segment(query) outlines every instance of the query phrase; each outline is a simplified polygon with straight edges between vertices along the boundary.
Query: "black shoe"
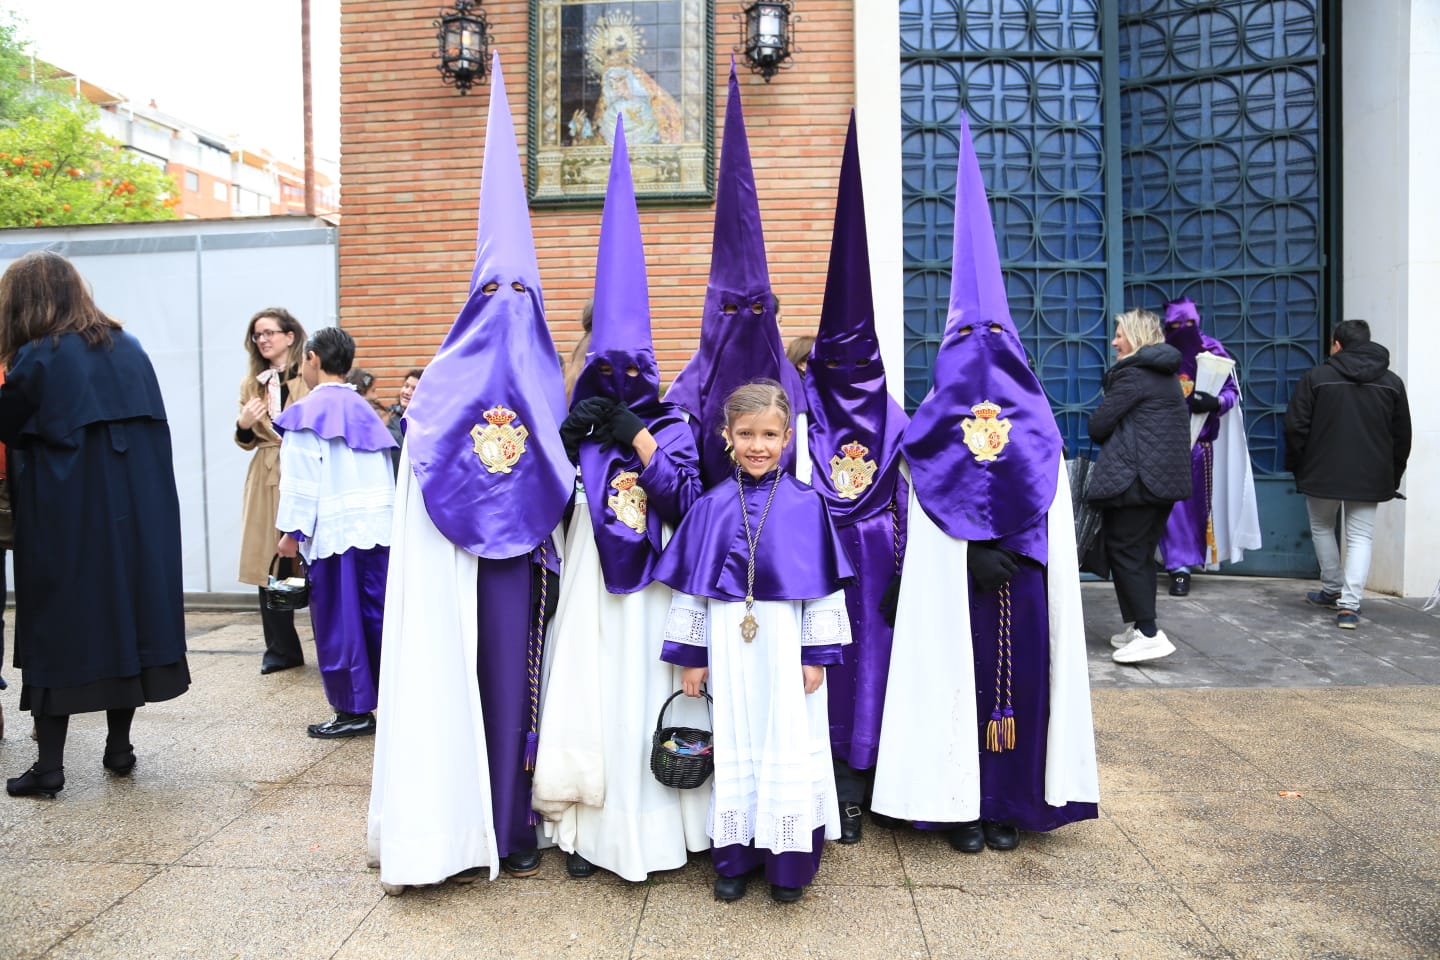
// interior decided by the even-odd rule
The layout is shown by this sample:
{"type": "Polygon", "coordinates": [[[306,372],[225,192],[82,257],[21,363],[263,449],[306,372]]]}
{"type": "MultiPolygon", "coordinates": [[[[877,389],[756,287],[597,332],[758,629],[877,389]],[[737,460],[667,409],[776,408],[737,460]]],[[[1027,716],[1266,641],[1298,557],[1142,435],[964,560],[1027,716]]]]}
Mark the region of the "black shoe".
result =
{"type": "Polygon", "coordinates": [[[136,763],[136,759],[132,745],[127,744],[122,748],[114,750],[107,746],[102,757],[102,766],[107,770],[119,776],[125,776],[131,773],[136,763]]]}
{"type": "Polygon", "coordinates": [[[1018,846],[1019,838],[1019,832],[1017,828],[1011,825],[988,821],[984,821],[982,825],[984,842],[990,849],[998,851],[1008,851],[1013,850],[1018,846]]]}
{"type": "Polygon", "coordinates": [[[981,852],[986,844],[986,836],[979,821],[972,821],[959,824],[949,831],[948,840],[953,849],[963,853],[972,854],[981,852]]]}
{"type": "Polygon", "coordinates": [[[597,867],[577,852],[567,853],[566,864],[566,872],[571,878],[581,879],[588,878],[597,871],[597,867]]]}
{"type": "Polygon", "coordinates": [[[781,903],[791,903],[799,901],[803,897],[805,890],[803,887],[789,887],[771,884],[771,896],[774,901],[781,903]]]}
{"type": "Polygon", "coordinates": [[[474,883],[484,873],[484,868],[480,867],[473,867],[461,871],[447,878],[450,881],[461,885],[474,883]]]}
{"type": "Polygon", "coordinates": [[[330,720],[323,723],[308,725],[307,730],[308,735],[313,738],[325,739],[344,738],[373,735],[376,730],[376,722],[373,713],[354,714],[337,711],[336,715],[330,720]]]}
{"type": "Polygon", "coordinates": [[[1169,590],[1170,596],[1183,597],[1188,596],[1191,584],[1191,574],[1187,572],[1170,573],[1171,583],[1169,590]]]}
{"type": "Polygon", "coordinates": [[[296,668],[304,665],[304,661],[291,661],[273,660],[268,658],[263,659],[260,671],[260,675],[267,675],[284,670],[296,668]]]}
{"type": "Polygon", "coordinates": [[[18,777],[7,780],[7,793],[11,796],[19,797],[28,796],[39,796],[51,799],[63,789],[64,783],[63,767],[41,773],[37,769],[37,764],[18,777]]]}
{"type": "Polygon", "coordinates": [[[541,857],[541,852],[537,849],[513,852],[501,860],[501,869],[508,875],[515,878],[523,878],[533,876],[539,872],[541,857]]]}
{"type": "Polygon", "coordinates": [[[745,895],[748,884],[749,874],[735,877],[717,875],[714,885],[714,895],[717,900],[726,901],[735,901],[740,899],[745,895]]]}
{"type": "Polygon", "coordinates": [[[848,845],[858,843],[862,840],[863,824],[863,810],[858,804],[846,803],[841,807],[841,834],[837,842],[848,845]]]}

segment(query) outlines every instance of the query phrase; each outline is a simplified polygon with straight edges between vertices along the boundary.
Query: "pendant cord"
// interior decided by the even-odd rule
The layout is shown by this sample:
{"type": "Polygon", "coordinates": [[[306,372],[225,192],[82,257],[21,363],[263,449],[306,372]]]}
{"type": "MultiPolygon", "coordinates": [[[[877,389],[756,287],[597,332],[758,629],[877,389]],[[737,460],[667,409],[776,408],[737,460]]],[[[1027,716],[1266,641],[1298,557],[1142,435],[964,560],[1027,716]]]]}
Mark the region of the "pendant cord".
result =
{"type": "Polygon", "coordinates": [[[746,501],[741,469],[737,466],[736,474],[740,497],[745,536],[748,549],[746,602],[746,612],[749,616],[753,608],[753,586],[755,577],[756,557],[759,542],[778,487],[780,472],[777,466],[769,495],[759,523],[752,538],[748,514],[748,505],[746,501]]]}

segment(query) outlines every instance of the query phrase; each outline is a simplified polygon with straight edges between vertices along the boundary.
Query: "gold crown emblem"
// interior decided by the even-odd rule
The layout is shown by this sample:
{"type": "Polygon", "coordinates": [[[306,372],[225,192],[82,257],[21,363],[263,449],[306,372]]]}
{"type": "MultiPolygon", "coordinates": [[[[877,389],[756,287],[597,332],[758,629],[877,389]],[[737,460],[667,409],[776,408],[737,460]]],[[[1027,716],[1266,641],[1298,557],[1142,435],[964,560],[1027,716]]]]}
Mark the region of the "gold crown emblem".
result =
{"type": "Polygon", "coordinates": [[[843,453],[849,458],[858,460],[864,458],[869,452],[868,448],[856,441],[851,441],[840,448],[843,453]]]}
{"type": "Polygon", "coordinates": [[[635,473],[625,472],[615,478],[611,485],[617,490],[623,492],[632,489],[636,484],[638,477],[635,473]]]}
{"type": "Polygon", "coordinates": [[[982,420],[991,420],[997,417],[1001,411],[1001,407],[993,402],[987,400],[970,408],[973,413],[982,420]]]}
{"type": "Polygon", "coordinates": [[[514,412],[502,406],[499,405],[483,413],[483,418],[493,425],[498,427],[502,427],[509,424],[518,415],[514,412]]]}

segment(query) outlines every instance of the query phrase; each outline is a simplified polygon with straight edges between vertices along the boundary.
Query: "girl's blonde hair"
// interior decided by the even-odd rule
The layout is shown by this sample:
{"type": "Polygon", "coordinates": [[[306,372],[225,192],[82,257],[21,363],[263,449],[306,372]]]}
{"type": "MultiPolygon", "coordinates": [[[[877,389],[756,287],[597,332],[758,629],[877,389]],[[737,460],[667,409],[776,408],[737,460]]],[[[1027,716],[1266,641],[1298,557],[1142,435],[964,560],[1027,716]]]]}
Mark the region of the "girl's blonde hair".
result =
{"type": "Polygon", "coordinates": [[[766,379],[757,379],[735,389],[727,399],[724,409],[725,417],[725,427],[729,428],[740,417],[774,409],[780,413],[787,429],[791,426],[791,409],[789,399],[782,386],[777,381],[766,379]]]}
{"type": "Polygon", "coordinates": [[[1124,332],[1133,349],[1138,350],[1144,347],[1165,341],[1163,326],[1159,316],[1148,310],[1141,308],[1136,308],[1116,315],[1116,327],[1124,332]]]}

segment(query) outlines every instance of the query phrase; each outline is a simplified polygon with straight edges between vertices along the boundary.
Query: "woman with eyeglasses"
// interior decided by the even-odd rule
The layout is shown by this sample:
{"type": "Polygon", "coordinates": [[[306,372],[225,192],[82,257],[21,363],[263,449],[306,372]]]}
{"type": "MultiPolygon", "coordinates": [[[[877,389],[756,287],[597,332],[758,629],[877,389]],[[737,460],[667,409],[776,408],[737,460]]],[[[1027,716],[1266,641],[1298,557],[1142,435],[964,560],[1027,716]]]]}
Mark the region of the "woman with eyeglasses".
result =
{"type": "MultiPolygon", "coordinates": [[[[242,538],[238,580],[262,588],[267,582],[280,533],[274,526],[279,502],[279,437],[271,423],[284,409],[309,393],[299,370],[306,336],[301,324],[284,308],[270,307],[255,313],[248,324],[245,343],[251,363],[240,387],[240,409],[236,422],[235,441],[242,449],[255,451],[244,484],[242,511],[242,538]]],[[[263,589],[258,592],[266,648],[260,671],[262,675],[303,665],[304,657],[294,625],[294,612],[267,610],[263,589]]],[[[280,559],[276,577],[291,576],[290,559],[280,559]]]]}

